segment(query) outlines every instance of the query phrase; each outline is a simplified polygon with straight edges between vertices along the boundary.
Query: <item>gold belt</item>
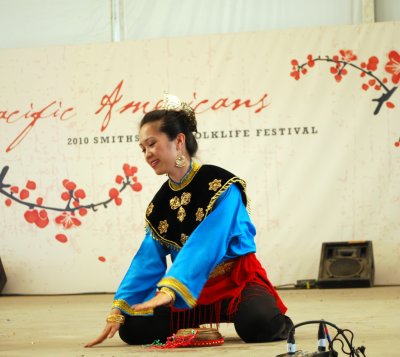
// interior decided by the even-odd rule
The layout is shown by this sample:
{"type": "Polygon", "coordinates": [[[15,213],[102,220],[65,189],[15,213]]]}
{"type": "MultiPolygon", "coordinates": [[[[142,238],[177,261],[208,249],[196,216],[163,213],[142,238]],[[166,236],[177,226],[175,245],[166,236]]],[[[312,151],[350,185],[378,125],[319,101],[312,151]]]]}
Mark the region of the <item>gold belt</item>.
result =
{"type": "Polygon", "coordinates": [[[211,273],[210,272],[209,279],[212,278],[213,278],[230,273],[233,269],[235,264],[236,264],[236,259],[232,260],[231,260],[224,262],[223,262],[217,265],[211,273]]]}

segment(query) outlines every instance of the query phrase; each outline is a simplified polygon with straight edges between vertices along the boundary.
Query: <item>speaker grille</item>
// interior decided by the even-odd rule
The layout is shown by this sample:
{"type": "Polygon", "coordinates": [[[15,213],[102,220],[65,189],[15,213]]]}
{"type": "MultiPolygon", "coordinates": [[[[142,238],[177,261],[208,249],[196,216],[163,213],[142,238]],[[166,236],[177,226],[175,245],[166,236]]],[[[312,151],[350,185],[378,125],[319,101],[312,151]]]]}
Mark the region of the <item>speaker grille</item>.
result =
{"type": "Polygon", "coordinates": [[[335,277],[342,277],[340,278],[359,276],[363,268],[362,264],[358,260],[345,258],[341,258],[333,261],[327,268],[330,276],[335,277]]]}

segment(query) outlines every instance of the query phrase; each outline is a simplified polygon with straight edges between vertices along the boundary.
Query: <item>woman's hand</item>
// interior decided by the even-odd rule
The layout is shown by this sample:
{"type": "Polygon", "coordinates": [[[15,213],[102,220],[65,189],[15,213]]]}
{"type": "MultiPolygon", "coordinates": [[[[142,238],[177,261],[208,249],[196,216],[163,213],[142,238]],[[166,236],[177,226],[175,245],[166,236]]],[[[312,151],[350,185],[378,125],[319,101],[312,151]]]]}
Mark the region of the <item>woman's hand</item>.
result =
{"type": "Polygon", "coordinates": [[[169,305],[172,301],[173,300],[171,296],[163,292],[159,292],[156,296],[146,302],[131,306],[136,311],[141,311],[151,309],[153,309],[159,306],[165,305],[169,305]]]}
{"type": "MultiPolygon", "coordinates": [[[[103,342],[106,338],[112,338],[119,329],[121,325],[120,323],[114,322],[107,322],[106,326],[102,332],[99,337],[94,340],[88,343],[83,347],[92,347],[103,342]]],[[[119,310],[115,309],[112,312],[112,314],[121,314],[119,310]]]]}

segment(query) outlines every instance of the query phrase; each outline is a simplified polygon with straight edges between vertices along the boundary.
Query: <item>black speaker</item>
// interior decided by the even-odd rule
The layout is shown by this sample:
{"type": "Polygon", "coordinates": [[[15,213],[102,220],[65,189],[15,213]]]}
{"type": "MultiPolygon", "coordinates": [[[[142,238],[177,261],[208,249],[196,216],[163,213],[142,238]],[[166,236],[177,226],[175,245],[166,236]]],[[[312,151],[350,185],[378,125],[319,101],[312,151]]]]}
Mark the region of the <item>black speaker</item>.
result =
{"type": "Polygon", "coordinates": [[[0,295],[5,285],[7,280],[4,268],[2,262],[0,257],[0,295]]]}
{"type": "Polygon", "coordinates": [[[373,286],[375,269],[374,265],[372,241],[349,241],[347,242],[333,242],[323,243],[322,247],[319,270],[318,283],[318,287],[326,288],[368,287],[373,286]]]}

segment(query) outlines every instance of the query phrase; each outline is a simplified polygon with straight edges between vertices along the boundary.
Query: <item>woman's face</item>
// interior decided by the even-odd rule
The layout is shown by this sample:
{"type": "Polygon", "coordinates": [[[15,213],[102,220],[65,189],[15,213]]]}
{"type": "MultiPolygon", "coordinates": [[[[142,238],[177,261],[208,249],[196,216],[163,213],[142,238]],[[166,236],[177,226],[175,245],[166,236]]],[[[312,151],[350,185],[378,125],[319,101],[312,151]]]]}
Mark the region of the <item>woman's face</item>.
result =
{"type": "Polygon", "coordinates": [[[174,140],[170,141],[167,135],[159,130],[160,126],[160,121],[145,124],[140,128],[139,135],[139,145],[142,150],[146,161],[153,169],[157,175],[166,174],[170,175],[176,170],[175,165],[175,160],[182,145],[179,142],[179,136],[174,140]]]}

